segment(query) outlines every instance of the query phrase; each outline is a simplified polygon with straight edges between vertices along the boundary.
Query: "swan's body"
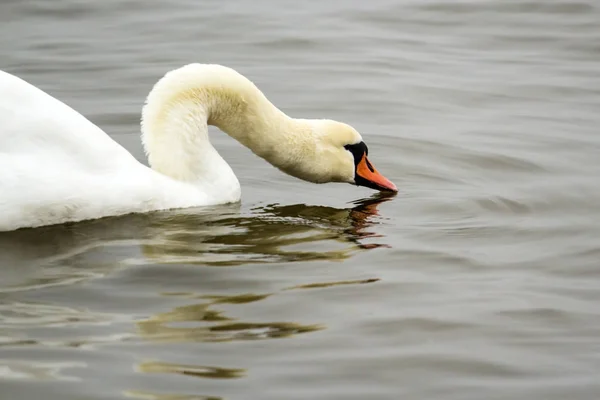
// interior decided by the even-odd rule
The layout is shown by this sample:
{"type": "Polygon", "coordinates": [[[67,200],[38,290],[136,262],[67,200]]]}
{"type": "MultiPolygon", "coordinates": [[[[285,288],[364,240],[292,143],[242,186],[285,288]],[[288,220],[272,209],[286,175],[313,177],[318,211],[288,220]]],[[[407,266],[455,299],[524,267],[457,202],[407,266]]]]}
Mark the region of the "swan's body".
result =
{"type": "MultiPolygon", "coordinates": [[[[357,183],[354,176],[359,162],[343,146],[363,144],[360,135],[348,125],[328,120],[303,120],[290,118],[270,103],[260,90],[246,78],[231,69],[216,65],[191,64],[166,74],[150,92],[142,113],[142,139],[151,168],[139,163],[133,156],[90,121],[63,103],[17,77],[0,71],[0,231],[148,211],[209,205],[240,201],[240,185],[232,170],[209,142],[207,124],[215,125],[279,169],[295,177],[316,183],[331,182],[357,183]]],[[[381,188],[395,189],[390,181],[378,183],[381,188]]]]}

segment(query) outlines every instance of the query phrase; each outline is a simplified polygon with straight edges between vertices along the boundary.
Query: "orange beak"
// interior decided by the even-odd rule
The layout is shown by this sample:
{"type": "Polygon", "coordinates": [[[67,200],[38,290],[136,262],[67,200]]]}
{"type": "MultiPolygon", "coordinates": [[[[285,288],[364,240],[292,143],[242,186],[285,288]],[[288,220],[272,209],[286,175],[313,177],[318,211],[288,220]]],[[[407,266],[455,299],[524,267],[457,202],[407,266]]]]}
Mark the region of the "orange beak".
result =
{"type": "Polygon", "coordinates": [[[377,190],[398,192],[396,185],[379,173],[370,162],[364,153],[363,157],[356,167],[356,176],[355,180],[357,185],[371,188],[377,190]]]}

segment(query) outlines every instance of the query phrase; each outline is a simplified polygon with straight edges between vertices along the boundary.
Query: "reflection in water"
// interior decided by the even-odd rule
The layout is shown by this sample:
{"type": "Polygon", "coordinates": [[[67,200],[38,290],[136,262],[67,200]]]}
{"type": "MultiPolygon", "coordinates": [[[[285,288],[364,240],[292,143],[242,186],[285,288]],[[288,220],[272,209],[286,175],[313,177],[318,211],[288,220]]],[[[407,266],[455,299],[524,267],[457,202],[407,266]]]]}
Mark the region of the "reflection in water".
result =
{"type": "MultiPolygon", "coordinates": [[[[391,197],[378,195],[355,202],[349,208],[297,205],[256,207],[248,212],[241,212],[238,205],[134,215],[4,233],[0,234],[0,329],[7,332],[0,337],[0,346],[92,348],[117,342],[143,340],[150,343],[223,342],[288,338],[326,328],[321,323],[303,324],[291,321],[246,321],[228,316],[219,307],[224,304],[241,305],[262,301],[283,291],[317,289],[335,286],[377,282],[377,278],[356,281],[318,282],[281,288],[278,292],[226,295],[184,292],[161,292],[156,288],[153,295],[189,299],[194,302],[134,322],[138,334],[112,332],[107,334],[87,330],[87,326],[102,324],[115,326],[122,314],[97,312],[88,309],[19,301],[20,294],[59,285],[68,286],[113,274],[118,270],[133,265],[158,265],[181,263],[197,266],[237,266],[248,264],[320,260],[333,261],[345,260],[357,252],[386,245],[380,244],[363,245],[363,239],[380,237],[375,231],[378,213],[377,206],[391,197]],[[25,325],[46,328],[26,340],[20,339],[18,330],[25,325]]],[[[246,370],[227,366],[186,365],[147,358],[136,367],[138,371],[147,374],[179,374],[191,377],[219,379],[244,377],[246,370]]],[[[125,394],[130,397],[161,400],[218,399],[211,397],[151,393],[147,391],[130,391],[125,394]]],[[[15,373],[38,376],[46,370],[26,370],[15,364],[0,363],[12,366],[15,373]]],[[[131,320],[128,315],[121,323],[128,326],[131,320]]],[[[56,368],[49,368],[57,380],[56,368]]],[[[174,266],[168,265],[169,274],[174,266]]],[[[145,266],[140,273],[146,273],[145,266]]]]}
{"type": "Polygon", "coordinates": [[[70,376],[63,372],[63,370],[85,367],[85,363],[69,362],[39,362],[4,360],[0,359],[0,375],[2,379],[19,380],[44,381],[60,380],[61,381],[79,381],[76,377],[70,376]]]}
{"type": "MultiPolygon", "coordinates": [[[[168,312],[154,315],[148,319],[137,322],[138,331],[141,336],[148,340],[166,342],[220,342],[240,340],[251,340],[289,337],[298,334],[311,332],[325,328],[320,324],[306,325],[290,322],[263,322],[259,323],[235,321],[231,318],[225,316],[219,311],[209,310],[210,305],[226,302],[223,296],[213,302],[195,304],[178,307],[168,312]],[[187,326],[172,326],[176,324],[184,324],[187,326]]],[[[268,296],[256,296],[257,301],[268,296]]]]}
{"type": "Polygon", "coordinates": [[[128,397],[145,400],[223,400],[223,397],[208,396],[190,395],[168,394],[159,394],[147,392],[139,391],[126,391],[124,394],[128,397]]]}
{"type": "Polygon", "coordinates": [[[244,216],[236,205],[132,215],[68,224],[0,233],[0,293],[29,290],[58,285],[67,285],[103,276],[120,266],[131,264],[146,264],[149,260],[155,263],[184,263],[215,266],[234,266],[257,263],[321,260],[345,260],[357,251],[386,246],[378,243],[362,244],[363,239],[381,237],[369,229],[377,224],[378,204],[390,200],[389,195],[379,194],[357,201],[350,208],[298,205],[272,205],[254,209],[244,216]]]}
{"type": "MultiPolygon", "coordinates": [[[[140,333],[144,338],[152,340],[180,342],[185,341],[201,341],[208,342],[289,337],[298,334],[316,331],[324,328],[323,324],[305,325],[288,322],[255,323],[243,322],[235,322],[232,318],[224,316],[222,312],[210,309],[211,306],[219,304],[247,304],[265,299],[275,294],[246,294],[230,296],[208,295],[198,295],[191,293],[163,293],[163,295],[190,298],[202,298],[210,301],[206,303],[195,304],[178,307],[169,312],[157,314],[148,319],[136,322],[140,333]],[[174,327],[168,325],[175,323],[201,323],[205,325],[189,327],[174,327]]],[[[378,277],[371,279],[331,282],[323,282],[293,286],[281,290],[308,289],[315,289],[346,285],[373,283],[379,281],[378,277]]]]}
{"type": "MultiPolygon", "coordinates": [[[[313,332],[326,328],[321,324],[301,324],[293,322],[245,322],[223,315],[223,311],[218,311],[210,308],[223,304],[243,305],[264,300],[276,294],[247,294],[228,296],[212,295],[208,296],[191,293],[164,293],[162,295],[189,298],[203,298],[206,302],[176,307],[169,312],[156,314],[149,318],[136,322],[139,335],[146,340],[163,343],[202,342],[218,342],[288,338],[298,334],[313,332]]],[[[244,377],[247,369],[197,365],[188,365],[159,361],[147,361],[139,364],[136,370],[146,373],[179,374],[192,377],[219,379],[244,377]]],[[[378,278],[362,280],[318,283],[289,287],[281,290],[316,289],[340,285],[361,284],[377,282],[378,278]]],[[[154,399],[188,399],[185,395],[152,394],[148,392],[128,391],[127,395],[132,397],[154,399]]],[[[190,398],[213,399],[213,397],[192,397],[190,398]]]]}
{"type": "Polygon", "coordinates": [[[331,282],[327,282],[308,284],[293,286],[287,290],[298,289],[313,289],[330,287],[344,285],[364,284],[369,283],[373,283],[379,281],[379,278],[368,278],[370,279],[357,280],[345,281],[331,282]]]}
{"type": "Polygon", "coordinates": [[[245,374],[245,369],[237,369],[203,366],[187,365],[151,361],[153,362],[144,362],[139,364],[138,368],[141,372],[150,373],[174,373],[183,375],[204,378],[227,379],[243,377],[245,374]]]}
{"type": "Polygon", "coordinates": [[[378,194],[370,198],[356,201],[353,207],[341,209],[323,206],[309,206],[301,204],[284,206],[272,205],[254,209],[251,217],[229,216],[215,220],[181,214],[154,220],[154,227],[160,227],[168,222],[168,230],[163,230],[162,240],[143,245],[144,255],[154,261],[165,263],[185,263],[218,266],[233,266],[257,263],[326,260],[334,261],[348,259],[356,250],[378,248],[383,244],[361,244],[361,239],[380,237],[376,233],[366,230],[374,224],[373,218],[378,216],[377,205],[391,199],[390,195],[378,194]],[[315,251],[315,244],[338,245],[338,249],[315,251]]]}

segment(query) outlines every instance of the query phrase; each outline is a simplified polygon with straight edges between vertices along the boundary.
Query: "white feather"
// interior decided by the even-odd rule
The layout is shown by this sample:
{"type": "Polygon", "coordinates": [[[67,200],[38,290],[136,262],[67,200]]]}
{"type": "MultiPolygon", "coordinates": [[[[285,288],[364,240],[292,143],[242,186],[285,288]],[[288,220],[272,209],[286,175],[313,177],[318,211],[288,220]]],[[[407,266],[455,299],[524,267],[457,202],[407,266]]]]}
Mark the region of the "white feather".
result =
{"type": "Polygon", "coordinates": [[[328,120],[303,120],[290,118],[274,106],[253,83],[232,69],[217,65],[191,64],[166,74],[152,89],[142,112],[142,140],[151,168],[142,164],[104,132],[70,107],[17,77],[0,70],[0,231],[148,211],[219,204],[239,201],[241,193],[239,182],[231,168],[209,142],[207,124],[213,124],[286,173],[311,182],[353,182],[354,172],[352,157],[342,146],[361,141],[360,135],[348,125],[328,120]]]}

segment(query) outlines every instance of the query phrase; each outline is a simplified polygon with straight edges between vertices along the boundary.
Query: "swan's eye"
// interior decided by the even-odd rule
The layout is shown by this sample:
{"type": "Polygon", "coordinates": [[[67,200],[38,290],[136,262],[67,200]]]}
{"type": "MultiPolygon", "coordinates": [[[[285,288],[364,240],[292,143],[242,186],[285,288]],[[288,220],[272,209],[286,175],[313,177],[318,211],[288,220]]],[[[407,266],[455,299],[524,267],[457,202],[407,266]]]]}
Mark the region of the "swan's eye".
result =
{"type": "Polygon", "coordinates": [[[361,141],[361,142],[353,144],[345,145],[344,148],[352,153],[354,160],[355,166],[359,164],[362,159],[364,155],[368,155],[368,148],[365,143],[361,141]]]}

